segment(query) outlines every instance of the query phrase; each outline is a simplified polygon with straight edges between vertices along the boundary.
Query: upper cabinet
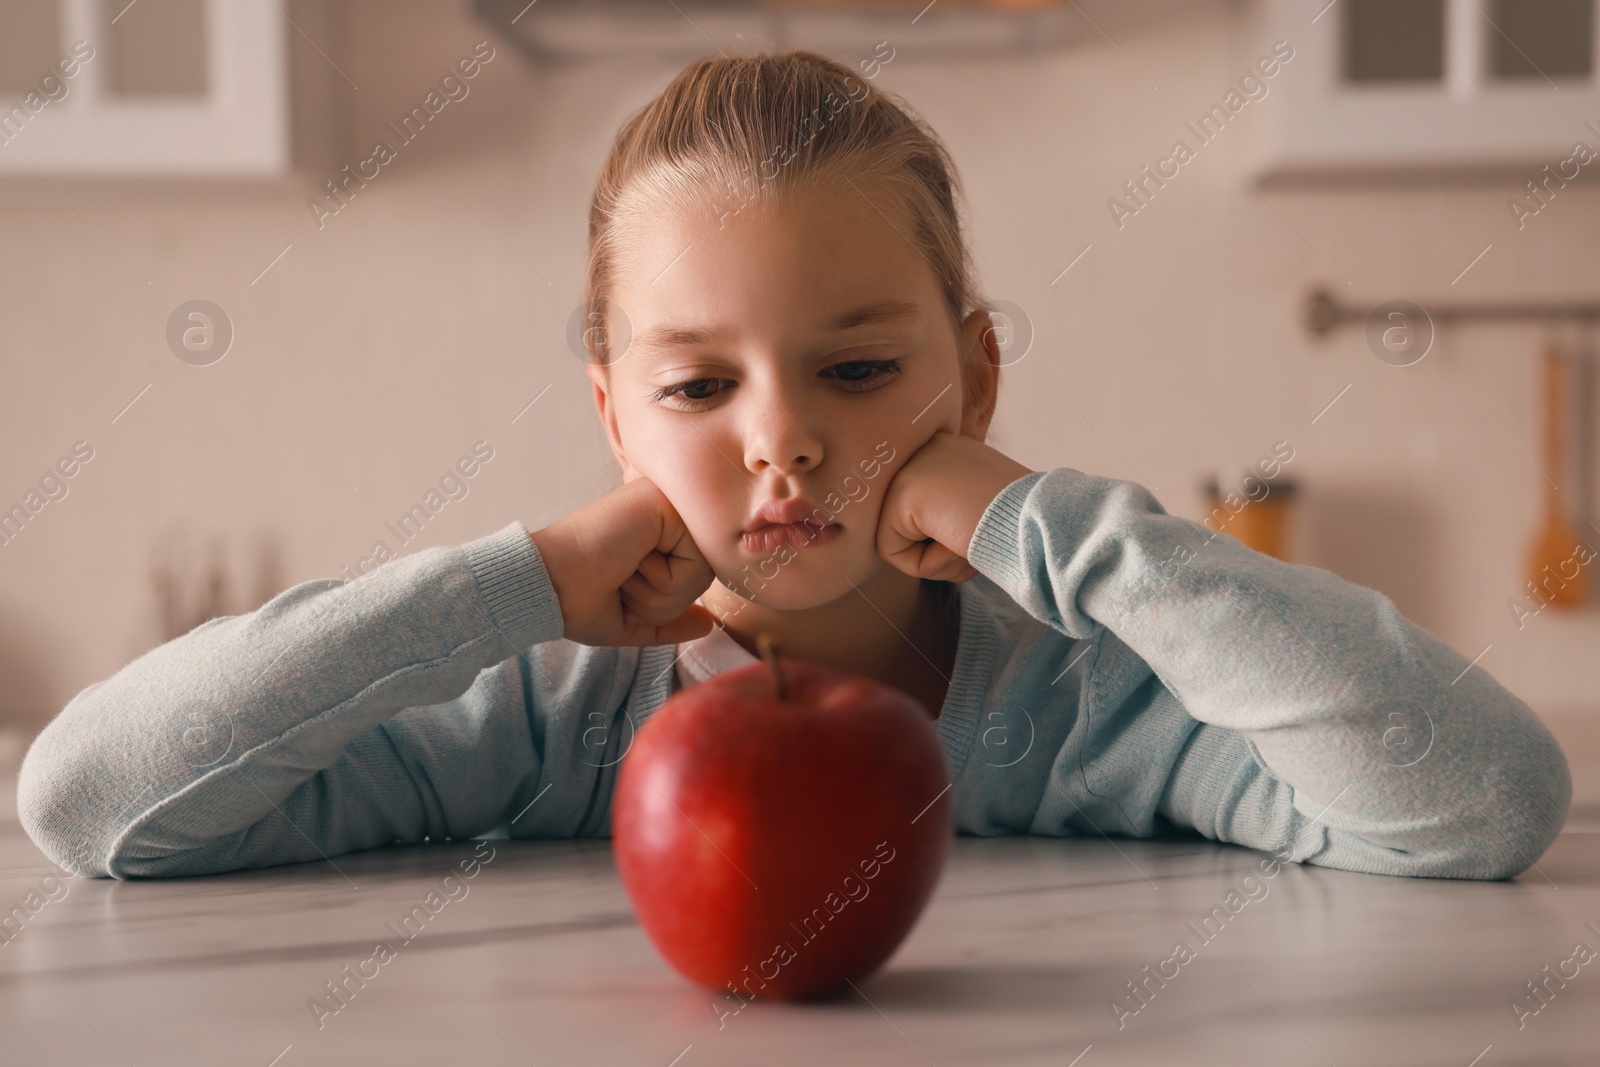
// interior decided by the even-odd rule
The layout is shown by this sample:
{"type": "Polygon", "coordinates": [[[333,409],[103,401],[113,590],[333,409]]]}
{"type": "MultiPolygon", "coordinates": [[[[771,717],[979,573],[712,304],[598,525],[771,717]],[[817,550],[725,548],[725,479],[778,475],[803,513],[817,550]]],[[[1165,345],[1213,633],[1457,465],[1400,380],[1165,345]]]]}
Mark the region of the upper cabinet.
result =
{"type": "Polygon", "coordinates": [[[1600,28],[1595,0],[1270,0],[1274,39],[1286,40],[1297,53],[1288,77],[1280,80],[1280,105],[1267,120],[1256,171],[1267,177],[1307,177],[1381,173],[1465,177],[1482,172],[1560,164],[1584,149],[1568,167],[1580,166],[1600,148],[1600,81],[1595,77],[1600,28]]]}
{"type": "Polygon", "coordinates": [[[100,174],[277,176],[291,168],[286,42],[287,18],[271,0],[0,0],[0,174],[100,174]]]}

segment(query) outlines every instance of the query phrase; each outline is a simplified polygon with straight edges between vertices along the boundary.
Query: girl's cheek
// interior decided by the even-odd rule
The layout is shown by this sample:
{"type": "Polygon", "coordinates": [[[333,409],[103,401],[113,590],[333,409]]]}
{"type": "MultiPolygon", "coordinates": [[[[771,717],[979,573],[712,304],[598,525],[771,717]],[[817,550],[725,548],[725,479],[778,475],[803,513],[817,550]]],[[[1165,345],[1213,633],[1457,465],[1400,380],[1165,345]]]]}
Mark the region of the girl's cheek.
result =
{"type": "Polygon", "coordinates": [[[738,524],[742,501],[726,499],[725,479],[718,477],[718,470],[733,470],[725,459],[701,436],[690,429],[695,439],[689,442],[676,434],[652,434],[627,445],[631,465],[659,488],[679,513],[697,543],[719,536],[719,527],[728,523],[738,524]]]}

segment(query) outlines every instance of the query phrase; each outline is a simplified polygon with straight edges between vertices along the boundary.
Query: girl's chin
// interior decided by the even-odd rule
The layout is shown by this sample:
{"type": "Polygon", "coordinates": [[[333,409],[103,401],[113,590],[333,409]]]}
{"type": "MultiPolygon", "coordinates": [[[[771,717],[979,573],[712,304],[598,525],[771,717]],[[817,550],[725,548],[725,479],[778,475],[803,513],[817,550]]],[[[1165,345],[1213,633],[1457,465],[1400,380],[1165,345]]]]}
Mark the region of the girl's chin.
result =
{"type": "Polygon", "coordinates": [[[716,581],[713,587],[721,586],[724,593],[756,605],[774,610],[801,611],[826,605],[869,582],[880,568],[892,566],[874,552],[867,558],[859,559],[826,553],[783,553],[777,560],[763,554],[752,561],[748,554],[741,553],[727,565],[714,565],[716,581]]]}

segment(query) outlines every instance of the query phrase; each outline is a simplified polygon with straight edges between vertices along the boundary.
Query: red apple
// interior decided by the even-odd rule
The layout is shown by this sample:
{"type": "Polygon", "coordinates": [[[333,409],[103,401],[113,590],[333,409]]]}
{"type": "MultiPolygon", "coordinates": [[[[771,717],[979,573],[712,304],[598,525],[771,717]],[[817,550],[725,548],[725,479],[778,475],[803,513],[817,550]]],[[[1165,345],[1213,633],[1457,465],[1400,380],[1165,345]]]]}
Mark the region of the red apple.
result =
{"type": "Polygon", "coordinates": [[[800,999],[833,991],[874,971],[888,959],[912,927],[938,882],[953,834],[947,763],[932,717],[915,699],[892,687],[815,664],[768,655],[768,660],[724,673],[674,694],[642,727],[620,769],[612,811],[613,848],[620,874],[642,926],[664,958],[688,979],[740,998],[800,999]]]}

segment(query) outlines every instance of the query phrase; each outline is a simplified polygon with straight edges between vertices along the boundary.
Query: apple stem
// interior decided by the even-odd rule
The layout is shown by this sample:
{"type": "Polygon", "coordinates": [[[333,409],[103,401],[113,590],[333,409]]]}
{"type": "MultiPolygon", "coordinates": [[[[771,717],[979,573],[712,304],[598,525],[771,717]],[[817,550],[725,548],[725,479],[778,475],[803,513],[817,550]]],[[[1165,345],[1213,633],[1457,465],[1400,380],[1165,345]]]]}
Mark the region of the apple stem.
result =
{"type": "Polygon", "coordinates": [[[762,659],[770,669],[774,682],[775,697],[780,701],[786,700],[784,680],[778,664],[775,638],[769,633],[763,632],[757,635],[756,642],[762,659]]]}

